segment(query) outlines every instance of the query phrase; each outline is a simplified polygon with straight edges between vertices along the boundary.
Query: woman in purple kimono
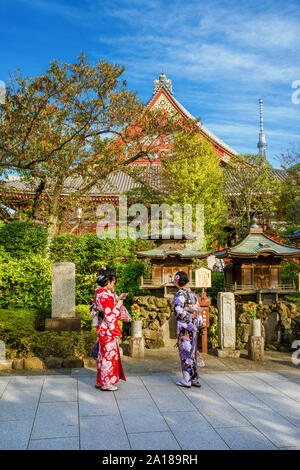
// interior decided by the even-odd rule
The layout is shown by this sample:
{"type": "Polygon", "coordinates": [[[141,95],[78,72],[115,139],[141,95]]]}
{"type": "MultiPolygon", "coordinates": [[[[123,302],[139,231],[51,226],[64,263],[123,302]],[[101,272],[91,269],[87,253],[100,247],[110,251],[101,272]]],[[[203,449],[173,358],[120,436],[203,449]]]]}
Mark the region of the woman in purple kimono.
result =
{"type": "Polygon", "coordinates": [[[177,385],[190,388],[192,386],[201,387],[199,380],[199,376],[197,368],[197,336],[199,328],[202,326],[202,322],[201,309],[196,294],[192,292],[188,285],[189,281],[187,274],[183,271],[178,271],[174,278],[174,283],[179,290],[174,296],[173,304],[175,316],[177,320],[177,332],[179,353],[181,361],[181,365],[183,376],[183,380],[177,382],[177,385]]]}

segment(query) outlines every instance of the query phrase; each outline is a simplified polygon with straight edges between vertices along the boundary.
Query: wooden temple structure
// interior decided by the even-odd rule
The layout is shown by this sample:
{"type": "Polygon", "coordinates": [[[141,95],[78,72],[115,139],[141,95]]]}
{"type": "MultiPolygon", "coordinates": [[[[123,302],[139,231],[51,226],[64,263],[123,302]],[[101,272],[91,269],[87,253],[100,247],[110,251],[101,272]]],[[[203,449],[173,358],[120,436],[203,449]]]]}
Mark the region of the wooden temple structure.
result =
{"type": "Polygon", "coordinates": [[[257,303],[277,301],[279,294],[288,294],[297,292],[295,283],[282,283],[281,278],[281,263],[283,259],[290,258],[300,258],[300,249],[282,244],[269,238],[257,224],[257,219],[253,219],[253,222],[247,235],[241,242],[223,250],[214,253],[217,258],[225,259],[225,267],[224,271],[225,279],[225,290],[232,291],[237,295],[253,298],[256,294],[257,303]]]}
{"type": "Polygon", "coordinates": [[[138,258],[150,259],[151,265],[151,278],[146,278],[142,277],[141,282],[140,289],[148,289],[154,291],[155,295],[167,297],[176,291],[173,281],[174,276],[177,272],[182,270],[186,272],[190,280],[191,287],[204,287],[197,284],[197,277],[195,274],[197,270],[193,270],[192,264],[194,259],[204,259],[212,253],[190,249],[186,245],[186,241],[195,239],[195,235],[184,232],[170,222],[156,233],[151,236],[155,243],[155,248],[145,251],[141,251],[135,252],[138,258]]]}

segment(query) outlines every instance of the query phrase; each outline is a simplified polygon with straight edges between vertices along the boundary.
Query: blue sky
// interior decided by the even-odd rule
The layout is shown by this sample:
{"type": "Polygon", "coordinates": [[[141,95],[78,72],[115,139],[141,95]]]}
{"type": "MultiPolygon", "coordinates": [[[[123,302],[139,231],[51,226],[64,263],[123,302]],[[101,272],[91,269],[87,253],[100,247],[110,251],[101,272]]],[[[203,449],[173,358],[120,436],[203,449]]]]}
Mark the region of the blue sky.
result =
{"type": "Polygon", "coordinates": [[[125,76],[129,88],[137,91],[140,98],[146,102],[153,92],[153,82],[164,68],[167,77],[172,79],[174,96],[195,116],[201,117],[204,124],[239,153],[257,153],[259,125],[259,98],[264,98],[264,119],[268,159],[276,167],[280,166],[275,156],[294,148],[300,152],[300,104],[292,104],[293,82],[300,79],[300,10],[298,1],[226,1],[109,0],[1,0],[1,47],[0,80],[7,81],[10,73],[19,67],[25,75],[36,75],[42,73],[54,58],[73,62],[83,49],[91,62],[100,58],[127,66],[125,76]]]}

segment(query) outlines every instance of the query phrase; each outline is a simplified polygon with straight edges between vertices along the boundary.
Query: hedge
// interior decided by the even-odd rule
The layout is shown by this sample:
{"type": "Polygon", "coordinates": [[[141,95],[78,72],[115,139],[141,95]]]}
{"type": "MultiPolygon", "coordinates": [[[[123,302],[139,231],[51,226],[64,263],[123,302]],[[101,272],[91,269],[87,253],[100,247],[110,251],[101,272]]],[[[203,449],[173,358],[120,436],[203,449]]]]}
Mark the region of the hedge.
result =
{"type": "Polygon", "coordinates": [[[92,349],[97,339],[96,331],[93,327],[90,331],[83,330],[80,332],[63,332],[59,333],[50,331],[38,331],[35,329],[36,317],[38,311],[33,309],[29,310],[22,309],[18,310],[0,310],[0,337],[6,344],[6,358],[37,356],[43,358],[51,356],[56,357],[65,357],[69,356],[76,357],[90,357],[92,349]]]}
{"type": "Polygon", "coordinates": [[[21,260],[13,257],[0,256],[0,308],[7,308],[9,307],[18,308],[47,307],[51,302],[51,262],[40,255],[29,255],[21,260]]]}
{"type": "Polygon", "coordinates": [[[18,258],[22,258],[25,256],[32,254],[38,254],[45,255],[48,238],[47,230],[42,225],[29,222],[14,221],[0,226],[0,245],[12,256],[18,258]]]}

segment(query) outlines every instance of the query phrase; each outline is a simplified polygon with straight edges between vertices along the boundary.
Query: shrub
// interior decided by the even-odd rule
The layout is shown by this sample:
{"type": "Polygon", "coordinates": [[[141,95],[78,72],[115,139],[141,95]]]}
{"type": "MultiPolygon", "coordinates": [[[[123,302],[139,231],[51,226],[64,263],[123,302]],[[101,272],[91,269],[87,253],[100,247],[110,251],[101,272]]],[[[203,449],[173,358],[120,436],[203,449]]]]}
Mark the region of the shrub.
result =
{"type": "Polygon", "coordinates": [[[51,262],[40,255],[30,255],[23,259],[11,258],[0,258],[0,307],[26,308],[39,307],[44,308],[51,304],[51,262]]]}
{"type": "Polygon", "coordinates": [[[6,352],[7,358],[37,356],[44,358],[51,356],[64,357],[70,356],[77,357],[87,357],[91,355],[91,351],[97,339],[96,330],[76,332],[63,332],[59,333],[51,331],[37,331],[34,326],[36,321],[37,310],[19,310],[0,310],[0,339],[4,341],[6,345],[6,352]]]}
{"type": "Polygon", "coordinates": [[[0,226],[0,244],[11,256],[19,258],[26,256],[29,254],[45,254],[48,239],[47,230],[41,225],[30,222],[14,221],[0,226]]]}
{"type": "Polygon", "coordinates": [[[76,314],[81,316],[81,328],[86,331],[91,331],[91,330],[93,327],[93,320],[89,311],[90,305],[77,305],[76,308],[76,314]]]}

